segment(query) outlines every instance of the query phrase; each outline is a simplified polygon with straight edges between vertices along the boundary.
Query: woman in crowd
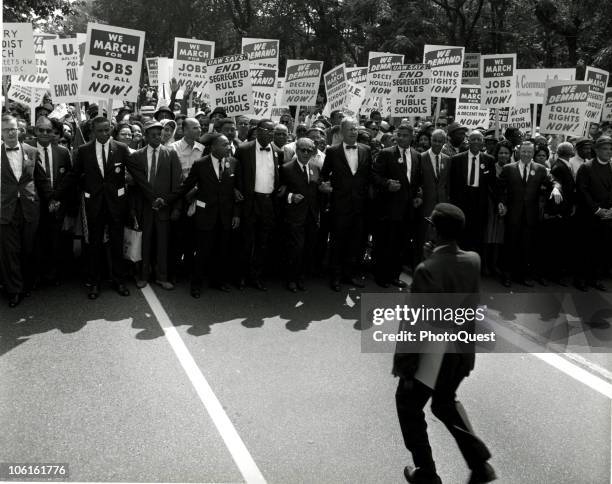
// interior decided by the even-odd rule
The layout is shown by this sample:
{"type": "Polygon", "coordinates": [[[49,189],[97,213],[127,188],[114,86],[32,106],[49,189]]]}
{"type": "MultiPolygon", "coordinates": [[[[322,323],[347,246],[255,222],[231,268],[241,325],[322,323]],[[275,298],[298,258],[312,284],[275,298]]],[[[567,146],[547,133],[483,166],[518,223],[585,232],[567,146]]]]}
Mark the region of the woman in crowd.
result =
{"type": "Polygon", "coordinates": [[[177,125],[175,121],[168,119],[162,119],[161,123],[163,127],[162,132],[162,145],[168,145],[174,142],[175,140],[174,136],[177,128],[177,125]]]}
{"type": "Polygon", "coordinates": [[[422,131],[418,133],[416,139],[416,143],[414,147],[417,152],[422,153],[428,150],[431,146],[429,133],[426,131],[422,131]]]}

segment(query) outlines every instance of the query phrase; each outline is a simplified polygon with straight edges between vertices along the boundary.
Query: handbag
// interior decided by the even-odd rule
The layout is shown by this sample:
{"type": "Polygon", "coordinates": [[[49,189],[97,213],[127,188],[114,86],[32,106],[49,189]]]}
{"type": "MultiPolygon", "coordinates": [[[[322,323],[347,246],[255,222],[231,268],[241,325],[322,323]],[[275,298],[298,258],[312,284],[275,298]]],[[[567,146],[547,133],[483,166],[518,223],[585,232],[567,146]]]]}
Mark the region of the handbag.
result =
{"type": "Polygon", "coordinates": [[[142,260],[142,231],[138,231],[127,227],[124,227],[124,237],[123,252],[124,258],[133,262],[138,262],[142,260]]]}

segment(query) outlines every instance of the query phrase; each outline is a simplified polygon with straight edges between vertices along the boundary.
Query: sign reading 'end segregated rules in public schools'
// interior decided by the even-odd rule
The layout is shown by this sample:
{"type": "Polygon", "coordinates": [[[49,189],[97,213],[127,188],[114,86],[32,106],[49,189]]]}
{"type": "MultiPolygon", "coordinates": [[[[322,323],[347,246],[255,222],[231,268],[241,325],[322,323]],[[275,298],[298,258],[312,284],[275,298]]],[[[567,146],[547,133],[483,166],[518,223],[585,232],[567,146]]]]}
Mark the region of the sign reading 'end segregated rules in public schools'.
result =
{"type": "Polygon", "coordinates": [[[284,87],[281,105],[292,106],[315,106],[322,72],[323,61],[299,60],[288,60],[286,70],[284,87]]]}
{"type": "Polygon", "coordinates": [[[491,108],[510,107],[515,104],[516,94],[516,54],[495,54],[491,55],[482,55],[480,68],[482,92],[481,93],[481,103],[484,108],[491,108]]]}
{"type": "Polygon", "coordinates": [[[546,82],[544,100],[540,124],[540,132],[548,134],[555,134],[573,136],[582,136],[584,129],[584,117],[587,109],[587,105],[590,83],[586,81],[566,81],[550,80],[546,82]]]}
{"type": "Polygon", "coordinates": [[[423,63],[430,65],[432,72],[431,97],[443,98],[458,98],[462,77],[465,47],[459,46],[424,45],[423,63]]]}
{"type": "Polygon", "coordinates": [[[177,80],[179,89],[192,86],[195,91],[200,91],[205,90],[208,81],[207,70],[207,64],[214,56],[215,42],[192,39],[179,38],[175,38],[174,49],[173,77],[177,80]]]}
{"type": "Polygon", "coordinates": [[[251,82],[250,63],[247,56],[243,54],[236,54],[216,58],[209,60],[207,64],[207,70],[211,102],[213,106],[220,106],[224,108],[228,116],[234,116],[252,114],[254,113],[252,87],[251,82]]]}
{"type": "Polygon", "coordinates": [[[88,23],[87,38],[83,72],[83,78],[81,82],[81,95],[96,98],[118,99],[133,102],[137,101],[141,70],[145,32],[106,25],[88,23]]]}
{"type": "Polygon", "coordinates": [[[391,112],[392,116],[429,116],[431,113],[431,93],[430,89],[431,75],[431,70],[429,64],[400,64],[392,66],[392,77],[391,112]]]}

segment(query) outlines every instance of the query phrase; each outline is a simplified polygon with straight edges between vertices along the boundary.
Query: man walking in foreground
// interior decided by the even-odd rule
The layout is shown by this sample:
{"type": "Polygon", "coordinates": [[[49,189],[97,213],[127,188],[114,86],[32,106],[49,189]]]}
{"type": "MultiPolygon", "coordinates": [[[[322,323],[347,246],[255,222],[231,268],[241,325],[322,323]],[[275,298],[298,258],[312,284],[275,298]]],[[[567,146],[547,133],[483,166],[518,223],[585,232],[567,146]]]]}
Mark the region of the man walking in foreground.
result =
{"type": "MultiPolygon", "coordinates": [[[[427,433],[427,426],[423,410],[428,400],[432,399],[431,411],[444,424],[455,439],[459,448],[471,471],[470,484],[491,482],[496,479],[495,471],[486,461],[492,456],[484,443],[475,435],[463,407],[456,399],[456,391],[462,381],[474,367],[475,356],[474,352],[444,353],[433,389],[416,378],[420,365],[425,363],[429,355],[414,353],[396,353],[394,358],[393,375],[400,377],[396,398],[396,407],[405,444],[412,455],[416,468],[408,466],[403,470],[407,482],[422,484],[438,484],[442,482],[437,473],[427,433]]],[[[412,286],[412,293],[455,293],[478,294],[480,290],[480,257],[474,252],[467,252],[460,249],[456,243],[465,225],[465,215],[458,207],[447,203],[436,204],[429,220],[433,226],[436,244],[429,256],[416,268],[412,286]]]]}

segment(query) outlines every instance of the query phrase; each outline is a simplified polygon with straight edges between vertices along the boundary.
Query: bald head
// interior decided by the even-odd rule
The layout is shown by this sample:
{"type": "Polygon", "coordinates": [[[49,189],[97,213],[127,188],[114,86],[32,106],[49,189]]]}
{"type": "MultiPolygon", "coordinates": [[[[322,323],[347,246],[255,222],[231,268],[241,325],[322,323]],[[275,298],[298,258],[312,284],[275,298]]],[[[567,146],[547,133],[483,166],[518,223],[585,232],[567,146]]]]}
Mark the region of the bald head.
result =
{"type": "Polygon", "coordinates": [[[195,118],[189,117],[183,120],[183,137],[185,141],[191,144],[199,138],[201,134],[201,129],[199,121],[195,118]]]}
{"type": "Polygon", "coordinates": [[[572,144],[568,142],[563,142],[558,145],[557,150],[557,157],[565,160],[568,160],[574,156],[574,148],[572,144]]]}
{"type": "Polygon", "coordinates": [[[316,151],[316,147],[314,142],[309,138],[299,138],[296,142],[296,153],[299,163],[306,164],[316,151]]]}

